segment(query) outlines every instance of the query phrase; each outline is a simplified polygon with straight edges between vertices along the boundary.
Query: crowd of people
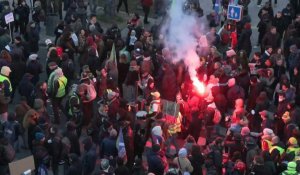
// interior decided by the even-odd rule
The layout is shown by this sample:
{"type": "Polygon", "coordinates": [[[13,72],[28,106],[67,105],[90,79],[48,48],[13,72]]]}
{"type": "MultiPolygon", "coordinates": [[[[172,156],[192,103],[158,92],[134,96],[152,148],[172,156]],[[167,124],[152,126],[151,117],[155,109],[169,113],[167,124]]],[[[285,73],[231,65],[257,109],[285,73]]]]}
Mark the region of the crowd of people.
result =
{"type": "MultiPolygon", "coordinates": [[[[300,26],[299,3],[295,5],[293,1],[280,11],[274,14],[272,3],[268,2],[260,9],[258,16],[260,20],[257,26],[259,34],[257,44],[251,43],[252,25],[248,8],[244,8],[242,20],[236,23],[226,19],[226,14],[215,11],[204,16],[199,3],[195,4],[191,1],[189,13],[193,14],[194,8],[197,18],[207,18],[209,31],[205,36],[208,44],[204,52],[198,52],[199,66],[197,70],[197,78],[206,85],[202,92],[193,83],[184,62],[173,63],[174,51],[165,45],[164,36],[160,31],[161,25],[155,25],[149,30],[145,29],[143,23],[148,25],[147,15],[143,20],[136,12],[128,22],[128,34],[125,40],[121,37],[121,29],[115,23],[105,31],[96,16],[92,13],[86,21],[87,12],[81,13],[81,1],[71,3],[62,22],[58,24],[54,32],[55,40],[46,39],[47,55],[39,55],[39,21],[45,20],[40,1],[35,1],[34,8],[39,9],[30,13],[30,9],[24,0],[20,0],[14,11],[16,20],[13,43],[10,43],[9,29],[5,23],[1,22],[0,36],[0,175],[9,174],[8,164],[15,160],[17,153],[25,149],[32,153],[37,175],[46,175],[50,169],[54,175],[63,174],[70,175],[125,175],[132,174],[177,175],[181,174],[206,175],[293,175],[300,174],[300,69],[300,26]],[[221,23],[224,24],[219,33],[215,32],[221,23]],[[258,52],[252,52],[253,46],[258,48],[258,52]],[[14,97],[17,92],[21,99],[14,97]],[[29,22],[29,13],[33,21],[29,22]],[[41,75],[46,72],[46,79],[41,75]]],[[[8,12],[8,1],[1,10],[2,16],[8,12]]],[[[224,0],[221,4],[226,10],[229,2],[224,0]]],[[[148,5],[152,6],[152,1],[147,1],[148,5]]]]}

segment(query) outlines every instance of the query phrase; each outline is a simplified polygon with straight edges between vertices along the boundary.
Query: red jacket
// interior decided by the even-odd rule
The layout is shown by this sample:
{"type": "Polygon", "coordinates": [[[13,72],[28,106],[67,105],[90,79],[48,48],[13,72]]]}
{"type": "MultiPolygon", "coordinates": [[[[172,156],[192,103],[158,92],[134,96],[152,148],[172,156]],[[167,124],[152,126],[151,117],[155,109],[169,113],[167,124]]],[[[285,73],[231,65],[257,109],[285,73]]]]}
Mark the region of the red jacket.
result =
{"type": "Polygon", "coordinates": [[[143,6],[150,7],[152,6],[153,2],[153,0],[143,0],[141,1],[143,6]]]}

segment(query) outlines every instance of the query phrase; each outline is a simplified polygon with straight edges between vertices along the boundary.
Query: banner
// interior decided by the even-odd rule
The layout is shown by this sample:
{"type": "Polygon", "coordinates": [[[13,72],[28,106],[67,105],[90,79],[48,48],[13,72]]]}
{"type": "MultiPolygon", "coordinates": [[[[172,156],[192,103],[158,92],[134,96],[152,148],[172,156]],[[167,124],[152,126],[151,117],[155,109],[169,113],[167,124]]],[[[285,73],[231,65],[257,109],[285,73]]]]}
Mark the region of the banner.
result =
{"type": "Polygon", "coordinates": [[[162,106],[162,112],[163,114],[172,115],[170,116],[178,117],[178,116],[180,109],[180,105],[175,102],[170,101],[166,100],[161,100],[162,106]]]}

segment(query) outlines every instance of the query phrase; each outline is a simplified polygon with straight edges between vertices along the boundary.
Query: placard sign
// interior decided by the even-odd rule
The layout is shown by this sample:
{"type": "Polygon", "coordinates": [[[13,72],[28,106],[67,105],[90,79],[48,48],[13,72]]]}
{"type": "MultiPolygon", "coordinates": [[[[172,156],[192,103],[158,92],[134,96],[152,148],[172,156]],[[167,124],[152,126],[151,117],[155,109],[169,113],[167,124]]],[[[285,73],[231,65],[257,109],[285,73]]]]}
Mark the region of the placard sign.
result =
{"type": "Polygon", "coordinates": [[[6,15],[5,16],[5,20],[6,24],[8,24],[14,21],[14,16],[12,12],[11,12],[6,15]]]}

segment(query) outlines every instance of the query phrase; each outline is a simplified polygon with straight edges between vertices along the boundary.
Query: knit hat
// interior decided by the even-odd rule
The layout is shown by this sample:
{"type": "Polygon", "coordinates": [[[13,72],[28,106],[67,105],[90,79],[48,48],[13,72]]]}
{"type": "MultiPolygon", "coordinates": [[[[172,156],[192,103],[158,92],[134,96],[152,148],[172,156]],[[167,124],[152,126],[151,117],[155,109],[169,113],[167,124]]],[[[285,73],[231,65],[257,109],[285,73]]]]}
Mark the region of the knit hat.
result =
{"type": "Polygon", "coordinates": [[[185,148],[181,148],[178,153],[178,156],[182,158],[186,157],[187,155],[187,150],[185,148]]]}
{"type": "Polygon", "coordinates": [[[52,70],[56,68],[57,67],[57,63],[53,61],[52,61],[48,63],[48,66],[50,70],[52,70]]]}
{"type": "Polygon", "coordinates": [[[250,134],[250,129],[247,127],[243,127],[241,131],[241,135],[244,136],[246,136],[250,134]]]}
{"type": "Polygon", "coordinates": [[[39,110],[43,108],[44,108],[44,101],[41,99],[35,99],[34,102],[34,106],[33,106],[35,110],[39,110]]]}
{"type": "Polygon", "coordinates": [[[271,140],[275,135],[272,129],[266,128],[263,130],[262,140],[263,139],[271,140]]]}
{"type": "Polygon", "coordinates": [[[226,50],[226,55],[227,57],[231,57],[236,55],[236,52],[232,49],[227,51],[226,50]]]}
{"type": "Polygon", "coordinates": [[[64,75],[62,69],[61,68],[57,68],[55,71],[55,75],[59,77],[62,77],[64,75]]]}
{"type": "Polygon", "coordinates": [[[1,69],[1,74],[7,76],[9,76],[10,72],[11,74],[11,69],[7,66],[3,66],[1,69]]]}
{"type": "Polygon", "coordinates": [[[278,144],[280,142],[280,138],[277,136],[276,136],[272,138],[272,145],[278,144]]]}
{"type": "Polygon", "coordinates": [[[63,53],[63,49],[60,47],[56,47],[56,50],[58,57],[62,57],[63,53]]]}
{"type": "Polygon", "coordinates": [[[32,54],[29,56],[29,60],[32,61],[37,59],[38,57],[38,55],[36,54],[32,54]]]}
{"type": "Polygon", "coordinates": [[[16,40],[21,42],[22,40],[21,36],[16,36],[15,39],[16,40]]]}
{"type": "Polygon", "coordinates": [[[117,131],[114,129],[113,129],[109,132],[111,138],[112,137],[116,137],[117,135],[117,131]]]}
{"type": "Polygon", "coordinates": [[[296,138],[294,137],[290,137],[288,141],[289,144],[294,146],[299,144],[298,143],[298,142],[296,138]]]}
{"type": "Polygon", "coordinates": [[[76,129],[76,125],[73,121],[69,121],[66,123],[66,127],[68,131],[74,131],[76,129]]]}
{"type": "Polygon", "coordinates": [[[35,139],[36,141],[40,141],[44,139],[45,137],[45,135],[41,132],[36,132],[35,135],[35,139]]]}
{"type": "Polygon", "coordinates": [[[162,136],[162,130],[161,126],[155,126],[154,128],[153,126],[152,133],[152,134],[158,136],[162,136]]]}
{"type": "Polygon", "coordinates": [[[230,78],[228,81],[228,87],[231,87],[235,85],[236,83],[236,82],[235,78],[230,78]]]}
{"type": "Polygon", "coordinates": [[[110,100],[114,99],[114,98],[119,96],[119,93],[113,92],[115,91],[111,91],[109,92],[108,92],[107,96],[108,100],[110,100]]]}
{"type": "Polygon", "coordinates": [[[53,44],[52,43],[51,39],[47,39],[46,38],[45,43],[48,47],[49,44],[53,44]]]}
{"type": "Polygon", "coordinates": [[[283,114],[282,119],[285,123],[290,120],[290,113],[287,111],[283,114]]]}
{"type": "Polygon", "coordinates": [[[157,90],[156,92],[152,92],[151,95],[157,98],[160,98],[160,94],[157,90]]]}
{"type": "Polygon", "coordinates": [[[107,159],[102,159],[100,165],[102,170],[107,170],[108,169],[110,165],[109,164],[109,160],[107,159]]]}
{"type": "Polygon", "coordinates": [[[262,110],[264,111],[259,112],[260,115],[266,117],[268,116],[268,112],[266,110],[262,110]]]}
{"type": "Polygon", "coordinates": [[[296,52],[298,48],[297,49],[297,45],[293,44],[295,45],[291,45],[290,48],[289,48],[292,53],[295,53],[296,52]]]}
{"type": "Polygon", "coordinates": [[[295,163],[297,162],[289,162],[287,166],[287,170],[290,171],[296,171],[297,164],[295,163]]]}

